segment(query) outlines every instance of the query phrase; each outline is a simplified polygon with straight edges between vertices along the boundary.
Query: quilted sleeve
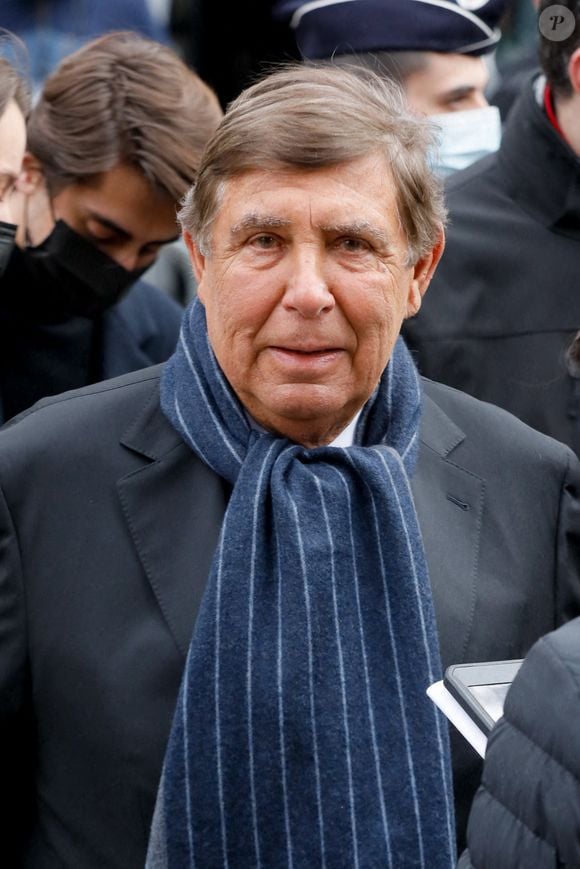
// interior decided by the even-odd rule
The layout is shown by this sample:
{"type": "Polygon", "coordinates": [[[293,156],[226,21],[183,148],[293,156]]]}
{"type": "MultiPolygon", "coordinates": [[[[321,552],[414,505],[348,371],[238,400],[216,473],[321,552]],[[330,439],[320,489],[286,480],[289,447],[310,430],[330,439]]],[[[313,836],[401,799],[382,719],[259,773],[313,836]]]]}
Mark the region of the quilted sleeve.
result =
{"type": "Polygon", "coordinates": [[[492,733],[488,746],[481,786],[475,797],[468,826],[468,844],[472,869],[558,869],[563,866],[578,866],[580,861],[580,619],[576,619],[538,642],[529,653],[506,699],[505,714],[492,733]]]}

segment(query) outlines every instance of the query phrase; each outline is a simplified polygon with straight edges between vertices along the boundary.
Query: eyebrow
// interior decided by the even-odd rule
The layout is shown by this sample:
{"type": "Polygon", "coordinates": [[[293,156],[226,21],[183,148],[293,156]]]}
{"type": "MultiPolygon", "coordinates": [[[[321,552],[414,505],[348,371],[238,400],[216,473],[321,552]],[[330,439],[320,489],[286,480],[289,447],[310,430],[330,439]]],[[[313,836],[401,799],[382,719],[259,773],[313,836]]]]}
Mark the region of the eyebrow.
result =
{"type": "Polygon", "coordinates": [[[18,180],[19,174],[7,169],[2,169],[0,164],[0,181],[3,183],[14,183],[18,180]]]}
{"type": "Polygon", "coordinates": [[[473,85],[462,85],[440,94],[440,99],[445,102],[457,100],[468,96],[475,92],[478,89],[473,85]]]}
{"type": "Polygon", "coordinates": [[[234,237],[248,230],[269,229],[288,227],[291,224],[289,220],[269,215],[261,214],[254,212],[246,215],[237,223],[232,226],[230,230],[230,235],[234,237]]]}
{"type": "MultiPolygon", "coordinates": [[[[385,247],[389,246],[390,242],[388,235],[366,220],[344,223],[329,224],[318,227],[323,233],[330,235],[342,235],[351,236],[365,235],[371,238],[378,245],[385,247]]],[[[291,225],[291,221],[271,215],[255,213],[246,214],[238,223],[231,227],[230,234],[234,237],[245,231],[251,230],[285,228],[291,225]]]]}
{"type": "MultiPolygon", "coordinates": [[[[113,221],[95,212],[89,212],[89,218],[94,220],[125,238],[130,238],[131,234],[122,227],[113,221]]],[[[176,235],[169,238],[148,241],[146,245],[164,245],[175,241],[179,239],[180,236],[178,232],[176,235]]]]}
{"type": "Polygon", "coordinates": [[[16,183],[19,176],[10,171],[2,171],[0,168],[0,200],[2,200],[8,190],[9,191],[16,183]]]}

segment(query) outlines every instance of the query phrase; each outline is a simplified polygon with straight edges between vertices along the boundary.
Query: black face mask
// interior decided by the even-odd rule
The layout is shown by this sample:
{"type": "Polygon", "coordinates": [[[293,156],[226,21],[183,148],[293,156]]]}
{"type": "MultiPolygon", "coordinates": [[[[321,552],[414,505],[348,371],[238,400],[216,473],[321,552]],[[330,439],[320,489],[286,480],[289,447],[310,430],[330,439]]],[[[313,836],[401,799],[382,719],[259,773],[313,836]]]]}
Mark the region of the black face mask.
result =
{"type": "Polygon", "coordinates": [[[27,248],[23,255],[28,269],[35,281],[41,283],[46,307],[54,307],[54,311],[62,315],[95,318],[117,303],[128,289],[147,269],[128,271],[75,232],[65,222],[58,220],[50,234],[40,246],[27,248]]]}
{"type": "Polygon", "coordinates": [[[17,229],[16,225],[0,221],[0,277],[3,275],[14,248],[15,244],[15,238],[17,229]]]}

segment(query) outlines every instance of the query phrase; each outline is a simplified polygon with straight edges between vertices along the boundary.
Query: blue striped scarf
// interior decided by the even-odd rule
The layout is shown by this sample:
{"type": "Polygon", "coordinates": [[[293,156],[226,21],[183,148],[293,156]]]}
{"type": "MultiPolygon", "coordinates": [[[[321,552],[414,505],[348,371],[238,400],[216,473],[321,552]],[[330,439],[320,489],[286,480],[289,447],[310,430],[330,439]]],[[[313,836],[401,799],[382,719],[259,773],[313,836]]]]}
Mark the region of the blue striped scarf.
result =
{"type": "Polygon", "coordinates": [[[385,869],[450,869],[454,864],[453,814],[446,731],[424,689],[439,677],[439,659],[428,575],[409,480],[417,453],[421,398],[420,383],[408,352],[400,339],[377,391],[360,415],[354,447],[308,449],[280,437],[254,430],[219,367],[209,344],[203,306],[197,301],[185,314],[180,342],[162,377],[162,407],[167,417],[198,457],[234,486],[188,655],[165,760],[152,828],[147,868],[248,869],[252,867],[300,869],[385,869]]]}

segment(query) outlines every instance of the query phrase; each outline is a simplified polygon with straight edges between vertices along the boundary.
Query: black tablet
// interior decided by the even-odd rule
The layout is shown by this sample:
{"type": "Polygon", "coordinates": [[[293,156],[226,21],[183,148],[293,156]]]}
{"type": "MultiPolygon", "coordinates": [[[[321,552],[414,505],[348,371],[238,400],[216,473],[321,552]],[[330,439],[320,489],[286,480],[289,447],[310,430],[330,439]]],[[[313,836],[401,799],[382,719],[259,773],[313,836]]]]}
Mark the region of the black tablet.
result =
{"type": "Polygon", "coordinates": [[[444,685],[470,717],[487,736],[495,723],[503,715],[503,706],[507,692],[522,662],[522,659],[504,661],[454,665],[447,668],[444,678],[444,685]]]}

